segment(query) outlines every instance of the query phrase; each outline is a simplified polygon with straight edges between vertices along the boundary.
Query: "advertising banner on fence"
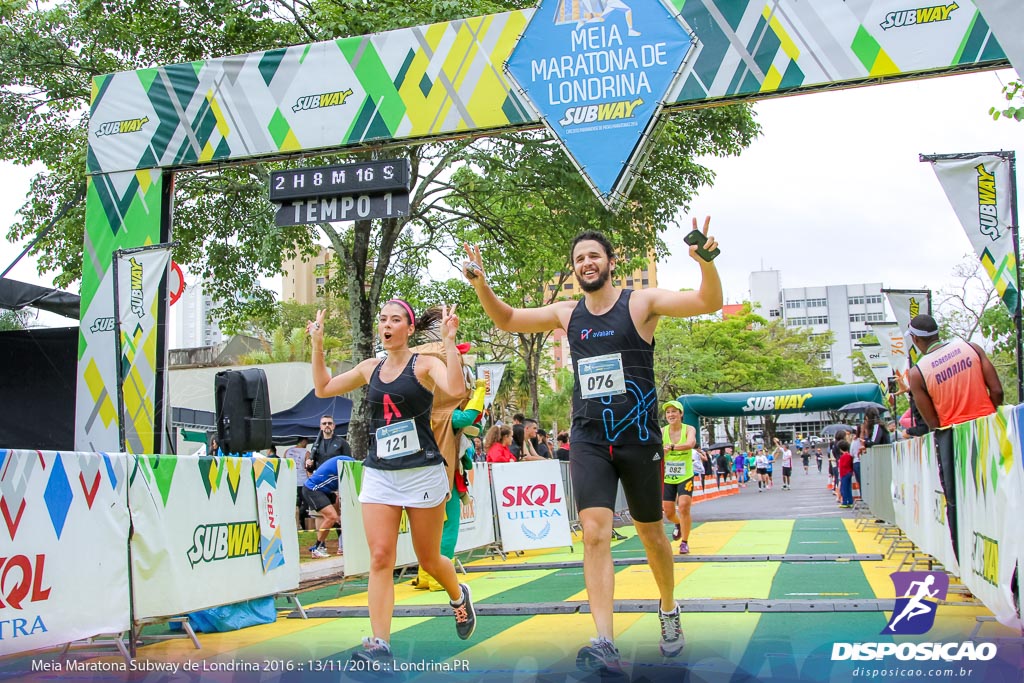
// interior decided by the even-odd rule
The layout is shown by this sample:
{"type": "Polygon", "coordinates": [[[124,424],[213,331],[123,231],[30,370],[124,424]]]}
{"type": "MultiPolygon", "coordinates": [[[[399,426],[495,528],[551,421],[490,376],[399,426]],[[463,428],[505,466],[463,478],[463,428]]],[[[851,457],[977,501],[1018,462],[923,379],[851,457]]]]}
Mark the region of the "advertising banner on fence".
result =
{"type": "MultiPolygon", "coordinates": [[[[363,466],[360,462],[339,462],[341,476],[339,489],[345,560],[344,567],[345,576],[355,576],[368,574],[370,568],[369,553],[363,522],[362,508],[357,497],[362,486],[363,466]]],[[[477,467],[469,487],[470,505],[462,504],[459,536],[455,550],[461,552],[489,545],[494,542],[494,533],[491,500],[486,467],[477,467]]],[[[396,567],[410,566],[418,563],[412,545],[410,530],[407,516],[403,513],[398,539],[396,558],[396,567]]]]}
{"type": "Polygon", "coordinates": [[[270,571],[264,571],[263,547],[252,458],[142,455],[130,475],[129,499],[135,532],[131,542],[135,618],[175,615],[296,589],[299,582],[297,532],[294,515],[296,486],[294,468],[280,467],[272,500],[282,513],[275,517],[283,547],[283,562],[270,571]]]}
{"type": "Polygon", "coordinates": [[[522,550],[562,547],[572,544],[560,466],[558,461],[541,461],[495,464],[491,466],[498,516],[502,547],[507,552],[522,550]]]}
{"type": "Polygon", "coordinates": [[[156,358],[157,338],[163,332],[157,328],[161,310],[167,308],[167,301],[160,297],[160,286],[166,276],[171,253],[170,246],[114,253],[115,286],[118,300],[116,332],[119,336],[120,400],[118,417],[121,421],[125,449],[131,453],[157,453],[163,450],[161,441],[162,425],[154,424],[154,405],[158,403],[156,382],[157,364],[164,360],[156,358]]]}
{"type": "Polygon", "coordinates": [[[933,435],[929,434],[921,438],[899,441],[894,448],[892,495],[896,523],[915,544],[937,559],[954,574],[959,571],[946,521],[945,498],[940,482],[933,435]]]}
{"type": "MultiPolygon", "coordinates": [[[[290,478],[295,479],[295,463],[292,459],[268,458],[257,457],[253,459],[253,475],[256,492],[260,533],[260,550],[264,573],[286,566],[281,525],[282,517],[292,517],[295,506],[294,499],[290,507],[286,507],[284,498],[278,484],[283,469],[290,471],[290,478]]],[[[291,486],[290,491],[297,491],[297,486],[291,486]]]]}
{"type": "Polygon", "coordinates": [[[52,646],[101,634],[119,633],[129,628],[128,534],[129,522],[126,490],[127,456],[121,454],[65,453],[0,449],[0,656],[52,646]]]}
{"type": "Polygon", "coordinates": [[[921,157],[931,162],[934,171],[975,252],[1004,304],[1012,315],[1016,314],[1020,305],[1017,283],[1017,269],[1013,232],[1011,167],[1013,152],[995,154],[980,154],[966,158],[949,158],[945,156],[921,157]]]}
{"type": "Polygon", "coordinates": [[[1012,431],[1007,429],[1007,420],[1018,414],[1016,408],[1004,407],[996,414],[954,427],[955,442],[958,527],[962,582],[993,612],[1000,623],[1020,630],[1022,625],[1011,590],[1012,579],[1019,557],[1023,506],[1018,495],[1015,499],[1014,472],[1019,469],[1019,423],[1014,422],[1012,431]]]}
{"type": "Polygon", "coordinates": [[[469,502],[462,500],[459,533],[455,552],[460,552],[487,546],[495,542],[494,521],[489,470],[485,464],[479,463],[470,473],[469,502]]]}

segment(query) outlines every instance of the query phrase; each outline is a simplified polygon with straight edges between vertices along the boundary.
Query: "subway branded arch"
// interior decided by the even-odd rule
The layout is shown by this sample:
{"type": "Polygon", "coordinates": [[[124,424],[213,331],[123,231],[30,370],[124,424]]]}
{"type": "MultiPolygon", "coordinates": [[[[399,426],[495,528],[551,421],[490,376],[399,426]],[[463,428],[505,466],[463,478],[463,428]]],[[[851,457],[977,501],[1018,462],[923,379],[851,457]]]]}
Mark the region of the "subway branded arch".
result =
{"type": "MultiPolygon", "coordinates": [[[[164,436],[167,298],[164,284],[154,306],[157,325],[125,335],[122,354],[107,320],[113,308],[112,253],[170,241],[173,237],[171,206],[174,173],[183,169],[344,151],[368,146],[424,141],[542,127],[544,122],[531,102],[543,93],[522,82],[525,95],[513,87],[502,68],[531,21],[576,26],[581,4],[567,0],[545,0],[537,10],[517,11],[242,55],[106,75],[94,78],[88,138],[86,215],[75,432],[78,451],[118,451],[120,428],[126,427],[126,449],[133,453],[165,453],[164,436]],[[119,411],[117,397],[123,386],[125,398],[119,411]],[[118,365],[125,371],[118,387],[118,365]]],[[[970,0],[945,5],[943,11],[915,11],[909,0],[877,0],[865,3],[782,1],[768,4],[742,0],[664,0],[695,40],[666,95],[652,94],[667,111],[897,80],[1007,67],[1008,60],[979,8],[970,0]]],[[[779,391],[778,405],[800,402],[779,391]]],[[[804,400],[804,411],[820,389],[804,400]]]]}
{"type": "Polygon", "coordinates": [[[699,418],[732,417],[771,414],[814,412],[833,410],[851,402],[868,401],[884,404],[884,398],[880,386],[874,383],[859,383],[825,387],[759,392],[747,392],[684,396],[677,398],[684,406],[684,422],[694,427],[699,435],[699,418]]]}

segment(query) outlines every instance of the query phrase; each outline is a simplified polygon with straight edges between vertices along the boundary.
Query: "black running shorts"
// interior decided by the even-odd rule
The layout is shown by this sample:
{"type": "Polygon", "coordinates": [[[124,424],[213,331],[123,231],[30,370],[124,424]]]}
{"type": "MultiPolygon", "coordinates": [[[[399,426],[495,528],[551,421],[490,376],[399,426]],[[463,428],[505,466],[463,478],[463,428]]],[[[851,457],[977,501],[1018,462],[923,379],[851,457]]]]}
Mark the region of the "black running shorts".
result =
{"type": "Polygon", "coordinates": [[[302,495],[310,510],[318,511],[334,504],[335,497],[333,492],[316,491],[304,486],[303,485],[302,495]]]}
{"type": "Polygon", "coordinates": [[[665,483],[663,490],[663,502],[675,502],[678,497],[683,496],[692,497],[693,493],[694,477],[690,477],[682,482],[676,483],[665,483]]]}
{"type": "Polygon", "coordinates": [[[570,466],[574,495],[579,510],[594,507],[606,508],[614,511],[618,485],[621,481],[630,514],[635,521],[643,523],[660,522],[663,516],[662,505],[663,471],[662,444],[613,446],[570,441],[570,466]]]}
{"type": "Polygon", "coordinates": [[[792,473],[792,467],[785,467],[784,465],[783,470],[783,476],[786,477],[790,477],[792,473]]]}

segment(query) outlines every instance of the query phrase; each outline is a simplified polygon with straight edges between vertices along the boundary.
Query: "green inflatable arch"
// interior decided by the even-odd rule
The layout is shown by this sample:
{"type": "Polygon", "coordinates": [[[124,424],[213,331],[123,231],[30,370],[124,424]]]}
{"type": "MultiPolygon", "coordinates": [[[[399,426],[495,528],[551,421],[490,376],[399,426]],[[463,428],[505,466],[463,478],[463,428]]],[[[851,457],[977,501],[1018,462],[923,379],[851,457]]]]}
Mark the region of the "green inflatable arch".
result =
{"type": "Polygon", "coordinates": [[[815,412],[836,409],[854,401],[871,401],[885,405],[880,385],[872,383],[861,383],[826,387],[759,392],[746,392],[704,395],[690,395],[677,398],[684,406],[684,423],[695,427],[700,442],[699,417],[729,417],[774,414],[815,412]]]}

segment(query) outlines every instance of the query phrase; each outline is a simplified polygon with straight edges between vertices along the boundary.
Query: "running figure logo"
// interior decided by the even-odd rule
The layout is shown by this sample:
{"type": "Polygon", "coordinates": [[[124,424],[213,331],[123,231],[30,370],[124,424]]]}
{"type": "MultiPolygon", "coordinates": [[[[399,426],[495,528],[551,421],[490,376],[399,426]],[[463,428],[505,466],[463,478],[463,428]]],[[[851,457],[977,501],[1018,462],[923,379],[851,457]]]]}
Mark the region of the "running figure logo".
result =
{"type": "Polygon", "coordinates": [[[891,619],[883,631],[883,635],[918,635],[926,633],[933,626],[937,609],[937,601],[946,599],[949,583],[949,576],[942,572],[897,572],[890,575],[895,587],[897,596],[891,619]]]}

